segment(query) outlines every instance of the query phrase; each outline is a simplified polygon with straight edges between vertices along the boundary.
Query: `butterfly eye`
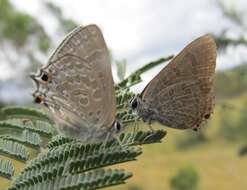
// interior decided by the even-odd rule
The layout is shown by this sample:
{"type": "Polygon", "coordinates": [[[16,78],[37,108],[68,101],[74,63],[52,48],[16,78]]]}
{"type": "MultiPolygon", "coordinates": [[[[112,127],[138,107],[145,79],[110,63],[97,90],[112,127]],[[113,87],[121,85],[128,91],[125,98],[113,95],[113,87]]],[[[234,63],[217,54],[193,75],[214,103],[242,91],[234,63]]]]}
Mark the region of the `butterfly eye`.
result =
{"type": "Polygon", "coordinates": [[[122,127],[120,123],[121,122],[115,121],[114,124],[114,130],[115,128],[116,132],[120,132],[122,127]]]}
{"type": "Polygon", "coordinates": [[[132,109],[136,109],[138,105],[137,98],[134,98],[131,102],[131,107],[132,109]]]}
{"type": "Polygon", "coordinates": [[[41,78],[43,81],[47,82],[49,78],[47,74],[45,73],[44,73],[41,78]]]}
{"type": "Polygon", "coordinates": [[[204,117],[205,119],[209,119],[210,118],[210,114],[206,114],[204,117]]]}
{"type": "Polygon", "coordinates": [[[49,73],[45,72],[42,72],[41,75],[41,80],[46,83],[50,81],[50,77],[51,78],[49,73]]]}

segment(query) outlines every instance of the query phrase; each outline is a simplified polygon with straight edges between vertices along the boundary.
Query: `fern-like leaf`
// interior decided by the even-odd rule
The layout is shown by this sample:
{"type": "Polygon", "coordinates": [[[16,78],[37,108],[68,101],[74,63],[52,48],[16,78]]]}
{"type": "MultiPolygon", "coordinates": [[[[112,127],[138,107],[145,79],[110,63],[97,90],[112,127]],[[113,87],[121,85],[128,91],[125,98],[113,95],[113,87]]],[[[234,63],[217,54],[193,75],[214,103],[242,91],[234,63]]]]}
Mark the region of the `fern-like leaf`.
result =
{"type": "Polygon", "coordinates": [[[133,160],[142,153],[140,147],[129,147],[134,145],[151,143],[158,142],[166,135],[165,131],[160,130],[155,132],[145,131],[147,132],[141,131],[135,134],[130,133],[124,134],[124,133],[118,138],[121,142],[121,147],[118,140],[115,139],[108,141],[105,145],[101,143],[93,144],[83,144],[76,140],[72,141],[72,139],[65,137],[56,137],[53,141],[52,145],[49,150],[45,153],[40,155],[35,159],[28,163],[27,167],[24,170],[16,179],[14,184],[17,184],[21,182],[25,183],[33,180],[39,177],[43,179],[47,176],[58,176],[58,175],[62,176],[66,173],[72,174],[77,173],[87,172],[88,170],[92,170],[115,164],[133,160]]]}
{"type": "Polygon", "coordinates": [[[0,160],[0,176],[2,176],[2,177],[10,179],[14,174],[14,168],[12,162],[8,160],[0,160]]]}
{"type": "Polygon", "coordinates": [[[154,67],[160,64],[172,59],[173,58],[173,54],[172,56],[168,56],[164,58],[161,58],[155,61],[153,61],[144,65],[144,66],[134,72],[125,79],[121,81],[121,82],[116,85],[116,89],[121,89],[128,88],[142,81],[140,75],[154,67]]]}
{"type": "Polygon", "coordinates": [[[0,153],[2,153],[14,158],[21,161],[26,161],[28,158],[28,153],[26,147],[18,143],[8,140],[4,139],[0,139],[0,153]]]}
{"type": "Polygon", "coordinates": [[[81,154],[71,156],[61,155],[60,160],[54,157],[49,159],[50,160],[45,160],[39,164],[33,165],[25,169],[19,177],[15,180],[15,184],[20,182],[24,182],[29,181],[41,176],[43,178],[48,175],[57,176],[62,176],[68,174],[80,173],[111,165],[125,162],[135,160],[136,157],[142,153],[140,148],[133,147],[122,149],[118,147],[118,149],[106,150],[100,151],[93,154],[89,156],[79,155],[81,154]]]}
{"type": "Polygon", "coordinates": [[[49,116],[43,111],[31,108],[23,107],[5,107],[0,110],[0,120],[10,119],[15,118],[22,118],[37,119],[45,121],[50,123],[54,123],[53,122],[49,116]]]}
{"type": "Polygon", "coordinates": [[[59,135],[57,135],[53,137],[51,141],[47,144],[47,148],[51,149],[62,145],[74,142],[78,142],[78,140],[68,137],[59,135]]]}
{"type": "Polygon", "coordinates": [[[8,190],[64,190],[74,190],[78,189],[85,190],[93,190],[114,185],[122,184],[126,181],[125,180],[132,176],[132,173],[126,171],[122,169],[98,169],[100,170],[95,170],[88,172],[80,174],[75,174],[63,176],[55,175],[39,176],[35,178],[29,180],[29,181],[17,183],[11,186],[8,190]]]}
{"type": "Polygon", "coordinates": [[[12,129],[25,130],[29,130],[33,132],[35,132],[41,135],[42,136],[46,136],[51,137],[55,132],[55,130],[53,126],[49,123],[40,120],[36,120],[34,121],[27,119],[29,120],[23,119],[10,119],[6,120],[0,121],[0,128],[5,129],[12,129]]]}
{"type": "Polygon", "coordinates": [[[121,90],[117,90],[116,93],[116,98],[117,108],[118,110],[124,108],[128,108],[128,103],[131,98],[134,97],[134,93],[132,92],[127,88],[128,89],[121,90]]]}
{"type": "MultiPolygon", "coordinates": [[[[161,141],[161,139],[165,137],[167,133],[163,130],[157,130],[155,131],[139,131],[136,133],[122,133],[119,137],[119,139],[124,146],[138,145],[154,143],[157,143],[161,141]]],[[[48,143],[47,147],[50,149],[54,149],[60,146],[65,145],[69,147],[70,147],[72,142],[73,143],[79,142],[79,141],[72,138],[63,136],[57,135],[48,143]]],[[[94,144],[92,145],[82,145],[83,147],[87,147],[88,152],[97,150],[102,145],[100,144],[94,144]]],[[[114,140],[108,142],[107,145],[108,146],[114,146],[119,145],[119,143],[116,139],[112,139],[114,140]]]]}
{"type": "Polygon", "coordinates": [[[1,135],[0,138],[3,139],[9,140],[20,143],[27,146],[34,148],[39,148],[41,144],[41,139],[39,134],[26,130],[24,130],[20,136],[1,135]]]}

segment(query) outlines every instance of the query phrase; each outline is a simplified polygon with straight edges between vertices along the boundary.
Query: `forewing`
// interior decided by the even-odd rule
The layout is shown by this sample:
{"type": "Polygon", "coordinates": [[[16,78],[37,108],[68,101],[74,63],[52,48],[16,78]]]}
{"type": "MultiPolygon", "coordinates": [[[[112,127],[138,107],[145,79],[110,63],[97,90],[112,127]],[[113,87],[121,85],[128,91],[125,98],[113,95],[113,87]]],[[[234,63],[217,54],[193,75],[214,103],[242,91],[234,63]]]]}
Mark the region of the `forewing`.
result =
{"type": "Polygon", "coordinates": [[[209,116],[212,111],[214,98],[213,93],[213,77],[215,72],[216,60],[216,46],[214,40],[208,34],[193,41],[180,52],[146,87],[142,93],[141,97],[148,107],[156,113],[156,119],[163,124],[175,128],[182,128],[199,127],[202,121],[209,116]]]}
{"type": "Polygon", "coordinates": [[[81,129],[86,128],[93,130],[104,127],[110,127],[115,118],[116,107],[113,81],[112,76],[109,53],[101,32],[97,26],[93,25],[90,25],[85,27],[79,27],[73,31],[65,39],[51,57],[47,65],[42,69],[49,70],[52,74],[52,79],[48,86],[46,97],[48,107],[53,110],[54,116],[61,122],[81,129]]]}

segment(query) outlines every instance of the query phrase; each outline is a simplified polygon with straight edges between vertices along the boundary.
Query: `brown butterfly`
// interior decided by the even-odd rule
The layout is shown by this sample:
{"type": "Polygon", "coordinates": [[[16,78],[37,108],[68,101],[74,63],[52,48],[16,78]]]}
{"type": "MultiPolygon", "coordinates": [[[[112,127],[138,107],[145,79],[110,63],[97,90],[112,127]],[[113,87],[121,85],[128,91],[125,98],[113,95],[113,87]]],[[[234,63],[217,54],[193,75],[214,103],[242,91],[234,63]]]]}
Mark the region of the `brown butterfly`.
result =
{"type": "Polygon", "coordinates": [[[36,85],[36,89],[33,94],[34,100],[36,103],[45,105],[50,110],[60,132],[65,135],[77,138],[84,142],[90,142],[101,141],[110,135],[112,137],[121,130],[121,124],[115,119],[116,111],[116,104],[114,86],[111,69],[109,52],[100,29],[95,25],[89,25],[84,27],[80,26],[75,29],[65,38],[52,55],[46,64],[35,74],[30,75],[36,85]]]}
{"type": "Polygon", "coordinates": [[[139,117],[145,122],[151,123],[153,121],[157,121],[161,124],[172,128],[183,129],[191,128],[197,130],[206,119],[208,119],[213,111],[214,104],[213,81],[216,63],[216,43],[210,35],[205,35],[195,40],[188,45],[164,68],[160,72],[157,76],[153,78],[145,88],[140,95],[135,96],[130,102],[131,108],[136,111],[139,117]]]}

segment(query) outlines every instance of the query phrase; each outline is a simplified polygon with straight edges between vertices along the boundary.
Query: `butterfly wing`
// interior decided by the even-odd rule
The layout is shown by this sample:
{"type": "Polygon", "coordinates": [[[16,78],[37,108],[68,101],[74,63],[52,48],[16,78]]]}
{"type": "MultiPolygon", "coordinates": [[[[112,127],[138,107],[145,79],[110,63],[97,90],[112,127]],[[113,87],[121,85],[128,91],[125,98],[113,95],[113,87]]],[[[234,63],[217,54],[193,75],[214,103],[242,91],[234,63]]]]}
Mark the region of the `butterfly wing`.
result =
{"type": "Polygon", "coordinates": [[[141,94],[142,99],[148,107],[151,110],[155,113],[154,118],[164,125],[175,128],[179,128],[181,129],[195,127],[199,127],[203,120],[208,118],[213,108],[214,95],[213,94],[213,77],[215,72],[216,60],[216,45],[212,37],[205,35],[193,41],[187,46],[148,84],[141,94]]]}
{"type": "Polygon", "coordinates": [[[45,102],[52,111],[55,119],[59,123],[60,129],[66,133],[74,133],[68,135],[75,136],[79,136],[80,139],[90,138],[90,135],[95,134],[100,130],[105,130],[111,126],[115,118],[116,106],[114,88],[109,53],[101,32],[99,28],[95,25],[91,25],[84,27],[78,27],[67,36],[50,58],[47,65],[43,67],[43,70],[50,72],[52,76],[52,80],[45,88],[46,97],[45,102]]]}

